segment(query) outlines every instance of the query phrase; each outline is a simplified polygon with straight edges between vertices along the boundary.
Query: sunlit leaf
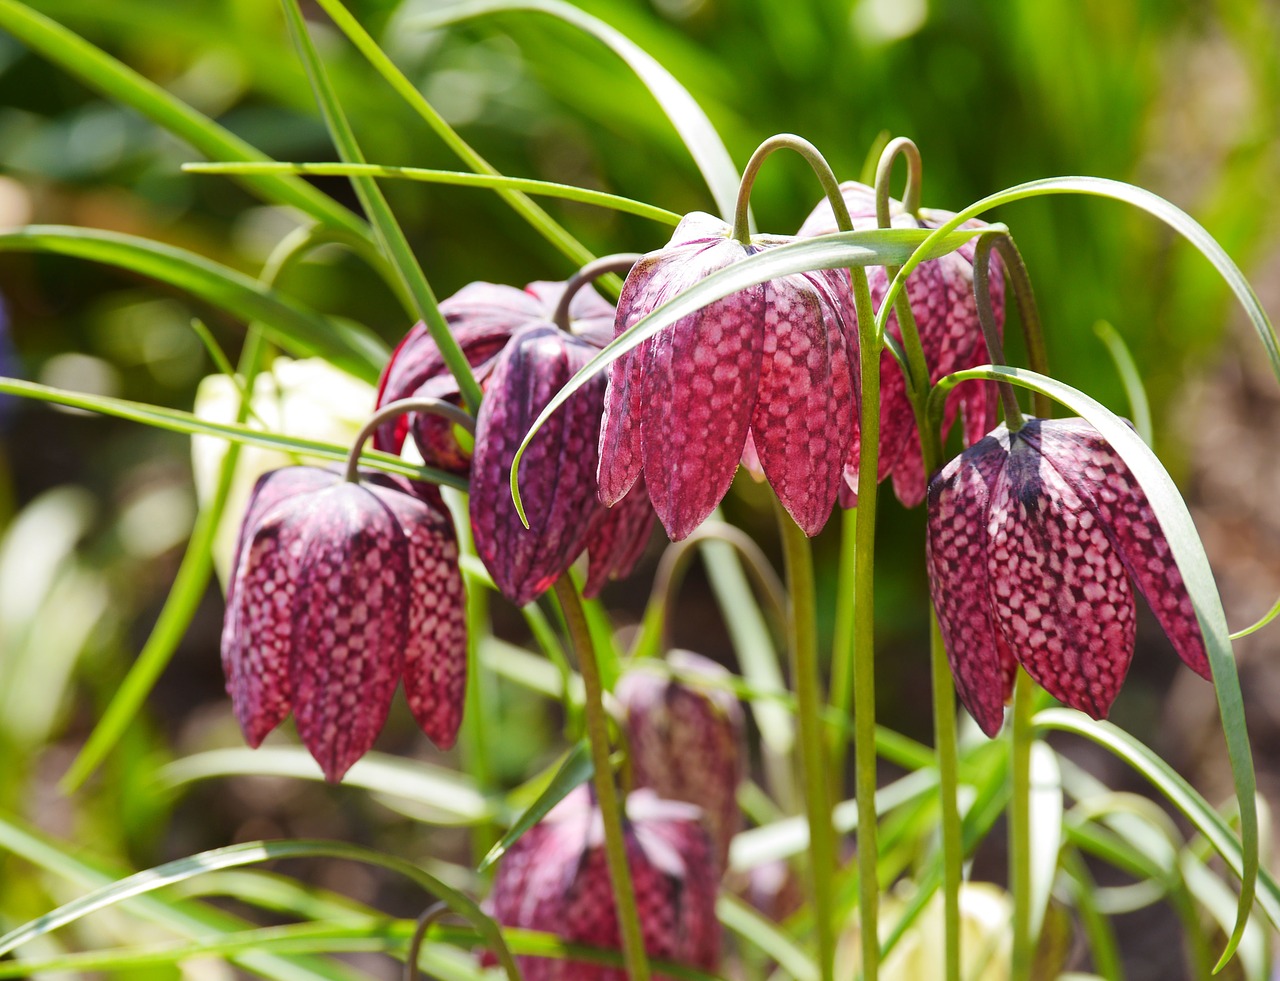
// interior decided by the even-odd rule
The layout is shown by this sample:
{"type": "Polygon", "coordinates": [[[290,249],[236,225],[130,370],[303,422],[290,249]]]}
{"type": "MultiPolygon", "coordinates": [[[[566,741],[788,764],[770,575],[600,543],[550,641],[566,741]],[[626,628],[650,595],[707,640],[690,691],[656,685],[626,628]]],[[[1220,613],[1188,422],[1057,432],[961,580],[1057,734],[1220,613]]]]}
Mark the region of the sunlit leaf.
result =
{"type": "Polygon", "coordinates": [[[1154,445],[1154,431],[1149,400],[1137,365],[1129,348],[1118,331],[1108,321],[1100,320],[1094,324],[1093,331],[1106,347],[1117,369],[1129,403],[1129,414],[1135,429],[1148,445],[1154,445]]]}
{"type": "Polygon", "coordinates": [[[585,740],[577,743],[570,751],[548,785],[530,807],[521,814],[502,837],[484,857],[478,868],[481,873],[490,867],[526,832],[540,821],[571,792],[589,780],[594,771],[589,744],[585,740]]]}

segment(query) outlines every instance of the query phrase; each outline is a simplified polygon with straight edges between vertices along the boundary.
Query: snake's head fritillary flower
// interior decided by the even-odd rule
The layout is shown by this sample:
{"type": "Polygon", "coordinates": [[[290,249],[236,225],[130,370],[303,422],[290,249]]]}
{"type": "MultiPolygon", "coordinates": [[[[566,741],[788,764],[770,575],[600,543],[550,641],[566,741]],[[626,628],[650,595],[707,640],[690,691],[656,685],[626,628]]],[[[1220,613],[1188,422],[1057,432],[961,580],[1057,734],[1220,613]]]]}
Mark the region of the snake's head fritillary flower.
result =
{"type": "MultiPolygon", "coordinates": [[[[973,291],[973,264],[975,245],[971,241],[948,255],[922,263],[908,279],[906,288],[933,383],[949,373],[988,362],[973,291]]],[[[892,477],[895,493],[906,507],[915,507],[924,499],[926,481],[917,430],[901,369],[886,348],[881,357],[881,404],[879,480],[892,477]]],[[[971,445],[994,427],[997,398],[993,382],[965,382],[950,395],[945,410],[942,435],[944,440],[958,413],[962,416],[965,445],[971,445]]],[[[877,228],[874,188],[848,181],[840,186],[855,229],[877,228]]],[[[891,221],[894,228],[937,228],[954,216],[950,212],[921,209],[918,218],[904,212],[899,202],[891,203],[891,221]]],[[[822,201],[799,230],[802,237],[832,233],[838,230],[829,201],[822,201]]],[[[990,282],[992,309],[999,328],[1004,318],[1004,284],[997,256],[993,255],[990,282]]],[[[858,446],[855,438],[840,501],[848,507],[856,503],[858,446]]],[[[887,292],[888,281],[884,267],[868,267],[867,272],[873,303],[878,308],[887,292]]],[[[888,318],[886,330],[901,342],[901,331],[895,311],[888,318]]],[[[970,221],[961,227],[986,228],[982,222],[970,221]]]]}
{"type": "MultiPolygon", "coordinates": [[[[559,282],[534,282],[522,289],[505,285],[473,282],[440,303],[440,310],[471,366],[478,383],[485,388],[498,356],[513,334],[526,327],[549,321],[566,284],[559,282]]],[[[411,329],[394,352],[380,379],[376,407],[407,398],[434,397],[459,405],[461,400],[458,388],[425,324],[419,322],[411,329]]],[[[379,426],[374,435],[374,448],[398,454],[410,434],[425,462],[464,475],[470,468],[470,453],[457,443],[451,424],[440,416],[423,413],[408,413],[379,426]]],[[[610,340],[614,307],[592,290],[583,289],[575,294],[569,311],[574,331],[601,346],[610,340]]]]}
{"type": "Polygon", "coordinates": [[[1201,676],[1211,679],[1203,638],[1193,606],[1162,529],[1142,489],[1117,453],[1090,424],[1080,419],[1031,420],[1013,434],[1003,425],[947,464],[931,482],[928,493],[928,564],[933,600],[961,700],[987,735],[998,733],[1018,663],[1055,698],[1098,719],[1106,716],[1128,669],[1135,645],[1135,587],[1146,599],[1181,659],[1201,676]]]}
{"type": "Polygon", "coordinates": [[[292,710],[301,739],[330,781],[336,781],[371,747],[386,718],[396,686],[403,679],[409,705],[422,730],[442,749],[454,744],[461,719],[466,675],[463,591],[454,528],[434,488],[393,477],[373,476],[357,485],[328,470],[299,466],[269,472],[255,486],[240,534],[222,636],[222,661],[235,713],[248,743],[255,748],[292,710]]]}
{"type": "MultiPolygon", "coordinates": [[[[490,901],[493,914],[500,925],[548,932],[568,942],[615,950],[621,947],[615,902],[605,855],[602,818],[585,787],[577,789],[512,846],[500,860],[490,901]]],[[[659,799],[649,790],[639,790],[627,797],[624,837],[646,952],[651,957],[709,971],[717,969],[720,955],[720,927],[714,911],[718,882],[710,843],[695,806],[659,799]]],[[[625,970],[555,958],[517,957],[525,981],[626,981],[625,970]]]]}
{"type": "Polygon", "coordinates": [[[651,788],[663,798],[690,802],[703,808],[721,871],[726,867],[731,839],[741,827],[741,813],[735,796],[744,777],[745,755],[743,712],[737,698],[728,690],[697,683],[701,678],[712,684],[729,679],[729,672],[712,660],[688,651],[671,651],[666,660],[674,674],[641,663],[622,676],[614,693],[624,713],[634,785],[651,788]]]}
{"type": "MultiPolygon", "coordinates": [[[[611,365],[600,447],[599,492],[606,505],[618,502],[642,475],[655,510],[673,541],[687,537],[708,516],[726,494],[750,435],[759,467],[785,508],[809,536],[822,529],[835,502],[853,432],[852,303],[846,276],[829,270],[782,277],[738,292],[678,321],[611,365]]],[[[709,214],[695,213],[684,217],[667,246],[642,258],[629,273],[618,305],[617,334],[710,274],[789,238],[757,236],[749,246],[732,238],[730,226],[709,214]]]]}

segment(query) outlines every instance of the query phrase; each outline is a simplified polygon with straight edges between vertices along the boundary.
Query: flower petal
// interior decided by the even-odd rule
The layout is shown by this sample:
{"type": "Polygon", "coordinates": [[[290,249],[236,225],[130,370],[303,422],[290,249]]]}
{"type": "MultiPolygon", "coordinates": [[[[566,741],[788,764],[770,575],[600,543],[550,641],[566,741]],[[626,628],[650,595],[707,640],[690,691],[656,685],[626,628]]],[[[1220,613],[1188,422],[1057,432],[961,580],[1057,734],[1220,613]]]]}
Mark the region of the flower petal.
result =
{"type": "Polygon", "coordinates": [[[290,670],[295,718],[299,735],[330,781],[336,782],[371,747],[386,718],[394,691],[402,674],[407,625],[408,548],[404,534],[387,508],[366,488],[345,482],[311,496],[312,510],[301,541],[294,609],[290,670]]]}
{"type": "Polygon", "coordinates": [[[447,512],[412,496],[374,485],[371,492],[391,511],[407,538],[408,574],[406,582],[408,598],[407,638],[404,648],[403,675],[408,706],[423,732],[442,750],[453,746],[462,720],[467,674],[467,650],[465,596],[458,564],[459,552],[453,524],[447,512]]]}
{"type": "Polygon", "coordinates": [[[1160,525],[1142,489],[1117,453],[1090,424],[1081,419],[1045,420],[1028,431],[1027,440],[1040,451],[1095,514],[1140,593],[1144,596],[1182,661],[1207,680],[1213,680],[1202,635],[1192,602],[1160,525]]]}
{"type": "Polygon", "coordinates": [[[988,516],[994,491],[1001,480],[1007,456],[1006,443],[991,436],[948,463],[928,487],[927,561],[932,599],[960,699],[988,737],[997,735],[1004,720],[1004,705],[1011,692],[994,618],[988,580],[988,516]]]}
{"type": "Polygon", "coordinates": [[[1098,719],[1105,718],[1128,670],[1134,648],[1135,604],[1123,563],[1094,512],[1020,431],[1011,437],[1009,462],[992,498],[989,526],[991,538],[987,559],[996,623],[1021,664],[1041,686],[1061,701],[1098,719]]]}
{"type": "Polygon", "coordinates": [[[588,344],[547,325],[523,330],[502,353],[491,379],[490,389],[478,417],[469,507],[477,551],[503,595],[519,606],[539,597],[584,549],[596,504],[595,477],[604,382],[598,377],[589,382],[546,422],[527,448],[521,468],[521,493],[530,527],[523,527],[510,495],[509,474],[516,450],[538,413],[595,351],[588,344]]]}
{"type": "Polygon", "coordinates": [[[852,372],[846,341],[846,314],[853,310],[846,273],[833,271],[791,276],[767,283],[764,311],[764,339],[756,405],[751,420],[751,436],[761,466],[780,502],[808,536],[816,535],[825,524],[835,503],[855,425],[852,372]]]}

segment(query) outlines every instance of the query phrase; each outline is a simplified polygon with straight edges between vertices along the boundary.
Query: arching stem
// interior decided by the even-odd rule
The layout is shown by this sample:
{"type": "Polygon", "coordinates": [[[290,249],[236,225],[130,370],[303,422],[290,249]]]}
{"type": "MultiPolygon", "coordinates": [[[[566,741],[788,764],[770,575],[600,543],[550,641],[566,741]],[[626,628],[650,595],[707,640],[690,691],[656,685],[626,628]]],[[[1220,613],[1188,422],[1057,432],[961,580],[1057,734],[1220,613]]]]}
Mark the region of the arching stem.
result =
{"type": "Polygon", "coordinates": [[[450,911],[447,904],[443,902],[437,902],[426,909],[419,917],[409,945],[405,967],[404,976],[405,981],[418,981],[420,974],[418,963],[428,929],[450,911]]]}
{"type": "Polygon", "coordinates": [[[566,333],[571,333],[570,312],[571,302],[580,289],[602,276],[613,273],[626,273],[642,256],[637,253],[619,253],[598,258],[580,268],[567,282],[552,317],[552,323],[566,333]]]}
{"type": "MultiPolygon", "coordinates": [[[[980,236],[975,250],[973,284],[976,305],[984,339],[991,364],[1006,365],[1002,342],[991,305],[989,287],[990,256],[997,238],[1003,237],[1000,232],[980,236]]],[[[1002,381],[996,383],[1000,395],[1007,428],[1013,433],[1026,424],[1011,384],[1002,381]]]]}
{"type": "Polygon", "coordinates": [[[420,412],[442,416],[473,434],[475,430],[475,419],[464,410],[442,399],[420,397],[400,400],[385,405],[370,417],[354,440],[345,466],[344,479],[349,482],[358,482],[358,463],[364,444],[383,423],[407,412],[420,412]]]}
{"type": "Polygon", "coordinates": [[[813,144],[794,134],[778,134],[762,142],[747,163],[740,185],[731,237],[745,245],[751,245],[749,222],[749,203],[751,191],[759,171],[765,160],[776,150],[789,149],[801,155],[810,165],[818,179],[833,210],[839,231],[852,231],[852,223],[835,175],[826,160],[813,144]]]}
{"type": "Polygon", "coordinates": [[[903,157],[907,164],[907,181],[903,196],[904,211],[914,216],[919,212],[922,177],[922,159],[918,146],[908,137],[899,137],[890,141],[881,153],[876,171],[875,186],[876,214],[879,227],[890,227],[890,194],[889,187],[892,169],[899,156],[903,157]]]}

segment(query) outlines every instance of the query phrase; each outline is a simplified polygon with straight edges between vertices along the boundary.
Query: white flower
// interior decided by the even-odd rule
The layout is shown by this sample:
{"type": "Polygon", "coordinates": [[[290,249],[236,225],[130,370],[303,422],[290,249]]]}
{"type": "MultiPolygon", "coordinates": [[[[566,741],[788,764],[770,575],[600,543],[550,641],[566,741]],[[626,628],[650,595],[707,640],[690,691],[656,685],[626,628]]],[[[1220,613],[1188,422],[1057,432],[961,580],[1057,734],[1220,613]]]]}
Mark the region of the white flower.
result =
{"type": "MultiPolygon", "coordinates": [[[[248,425],[256,429],[343,445],[350,444],[374,407],[375,388],[350,376],[320,358],[297,360],[279,357],[255,379],[248,425]]],[[[230,491],[216,534],[213,549],[214,566],[225,590],[238,531],[254,483],[263,472],[299,462],[293,455],[260,447],[242,445],[230,491]]],[[[218,373],[200,381],[193,410],[198,417],[213,422],[228,423],[235,422],[241,394],[230,378],[218,373]]],[[[192,462],[197,498],[202,509],[207,506],[215,493],[228,442],[216,437],[192,436],[192,462]]]]}

